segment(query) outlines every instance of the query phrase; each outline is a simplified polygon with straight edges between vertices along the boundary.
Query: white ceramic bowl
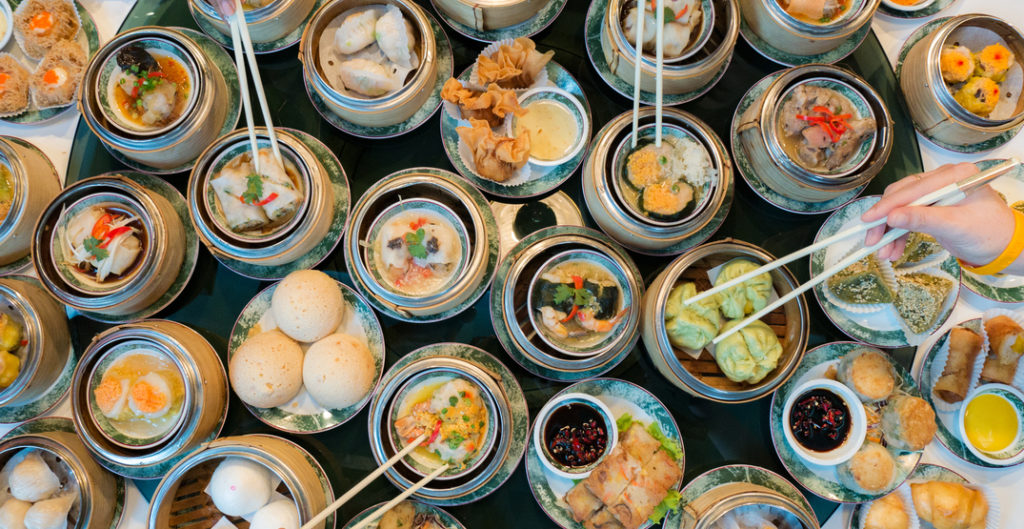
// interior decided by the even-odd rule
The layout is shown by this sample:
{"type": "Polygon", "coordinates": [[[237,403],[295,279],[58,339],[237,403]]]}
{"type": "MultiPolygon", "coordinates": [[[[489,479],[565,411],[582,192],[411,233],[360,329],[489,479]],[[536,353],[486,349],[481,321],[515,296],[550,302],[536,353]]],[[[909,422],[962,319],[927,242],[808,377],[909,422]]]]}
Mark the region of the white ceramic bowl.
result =
{"type": "Polygon", "coordinates": [[[566,393],[556,396],[548,401],[538,414],[533,426],[532,441],[546,469],[561,477],[574,480],[580,480],[586,478],[604,459],[613,449],[618,441],[618,432],[615,419],[608,407],[598,399],[590,395],[582,393],[566,393]],[[596,409],[605,421],[608,438],[608,442],[602,455],[591,464],[574,471],[568,471],[558,463],[551,460],[544,442],[543,433],[546,423],[552,412],[564,405],[571,403],[577,403],[589,405],[596,409]]]}
{"type": "Polygon", "coordinates": [[[834,380],[821,378],[808,381],[800,385],[790,394],[785,403],[782,417],[784,434],[787,441],[796,453],[804,460],[813,464],[831,466],[837,465],[850,459],[859,449],[864,442],[867,426],[867,420],[865,410],[856,394],[848,387],[834,380]],[[850,412],[851,427],[846,439],[839,447],[827,452],[817,452],[805,448],[796,440],[791,431],[789,425],[790,412],[796,400],[805,393],[815,389],[826,389],[838,395],[845,403],[850,412]]]}
{"type": "Polygon", "coordinates": [[[924,0],[913,5],[902,5],[892,1],[893,0],[882,0],[882,3],[888,7],[898,11],[911,12],[917,11],[925,8],[931,5],[936,0],[924,0]]]}
{"type": "MultiPolygon", "coordinates": [[[[549,100],[566,108],[576,121],[577,127],[577,136],[575,142],[565,155],[556,159],[543,160],[530,156],[529,163],[536,166],[553,167],[562,165],[572,159],[583,149],[589,138],[585,137],[585,132],[589,130],[587,114],[581,102],[573,95],[559,88],[550,86],[544,86],[531,89],[519,95],[518,100],[520,104],[524,108],[532,102],[542,100],[549,100]]],[[[517,118],[512,114],[508,114],[505,121],[507,137],[514,137],[514,126],[517,118]]]]}
{"type": "Polygon", "coordinates": [[[969,393],[964,400],[959,412],[957,422],[959,435],[964,444],[976,457],[988,463],[1001,466],[1009,466],[1021,461],[1024,457],[1024,393],[1009,385],[991,383],[979,386],[969,393]],[[1017,435],[1007,448],[997,453],[985,452],[974,446],[968,439],[965,427],[966,412],[968,405],[973,399],[982,394],[995,394],[1007,400],[1017,412],[1018,426],[1017,435]]]}
{"type": "Polygon", "coordinates": [[[13,34],[13,14],[10,6],[8,2],[0,2],[0,16],[3,19],[0,28],[0,49],[4,48],[10,40],[13,34]]]}

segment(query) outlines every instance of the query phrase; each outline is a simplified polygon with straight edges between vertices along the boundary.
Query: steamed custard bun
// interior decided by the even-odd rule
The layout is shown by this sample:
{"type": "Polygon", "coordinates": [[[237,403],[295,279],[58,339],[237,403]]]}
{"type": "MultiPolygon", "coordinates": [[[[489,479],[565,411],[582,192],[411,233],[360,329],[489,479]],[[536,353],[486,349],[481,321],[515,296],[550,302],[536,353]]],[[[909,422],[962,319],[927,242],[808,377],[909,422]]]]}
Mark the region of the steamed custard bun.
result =
{"type": "Polygon", "coordinates": [[[337,333],[316,342],[307,350],[302,370],[306,389],[317,403],[329,409],[343,409],[358,403],[372,388],[376,373],[374,359],[365,345],[357,339],[347,334],[337,333]]]}
{"type": "Polygon", "coordinates": [[[290,273],[278,284],[272,296],[271,309],[274,318],[280,330],[295,340],[302,342],[314,342],[334,332],[340,324],[344,315],[344,302],[340,289],[334,279],[322,272],[314,270],[304,270],[290,273]]]}
{"type": "Polygon", "coordinates": [[[290,500],[282,499],[268,504],[258,510],[253,517],[250,523],[250,529],[299,529],[300,525],[298,512],[294,502],[290,500]]]}
{"type": "Polygon", "coordinates": [[[207,489],[217,509],[223,514],[229,516],[241,516],[252,513],[267,504],[273,491],[273,487],[271,471],[258,463],[238,457],[227,457],[219,464],[213,474],[207,489]]]}
{"type": "Polygon", "coordinates": [[[299,345],[279,331],[273,330],[252,336],[244,342],[229,360],[229,377],[232,387],[241,400],[247,404],[260,408],[271,408],[284,405],[298,394],[302,386],[303,351],[299,345]]]}
{"type": "Polygon", "coordinates": [[[12,469],[8,479],[8,486],[13,497],[22,501],[35,502],[49,498],[61,488],[59,479],[42,458],[38,450],[31,450],[12,469]]]}

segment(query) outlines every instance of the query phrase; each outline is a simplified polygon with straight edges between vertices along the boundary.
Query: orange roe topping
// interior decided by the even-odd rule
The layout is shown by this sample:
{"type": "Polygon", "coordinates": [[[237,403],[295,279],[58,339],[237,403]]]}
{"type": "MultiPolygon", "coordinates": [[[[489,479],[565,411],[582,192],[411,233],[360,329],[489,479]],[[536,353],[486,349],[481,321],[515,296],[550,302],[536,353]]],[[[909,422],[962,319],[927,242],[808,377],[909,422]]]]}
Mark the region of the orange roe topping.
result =
{"type": "Polygon", "coordinates": [[[29,27],[34,33],[41,34],[47,33],[53,26],[53,18],[51,13],[47,11],[43,11],[32,16],[30,20],[29,27]]]}
{"type": "Polygon", "coordinates": [[[45,72],[43,76],[43,82],[50,84],[56,84],[60,81],[60,77],[54,69],[52,69],[45,72]]]}

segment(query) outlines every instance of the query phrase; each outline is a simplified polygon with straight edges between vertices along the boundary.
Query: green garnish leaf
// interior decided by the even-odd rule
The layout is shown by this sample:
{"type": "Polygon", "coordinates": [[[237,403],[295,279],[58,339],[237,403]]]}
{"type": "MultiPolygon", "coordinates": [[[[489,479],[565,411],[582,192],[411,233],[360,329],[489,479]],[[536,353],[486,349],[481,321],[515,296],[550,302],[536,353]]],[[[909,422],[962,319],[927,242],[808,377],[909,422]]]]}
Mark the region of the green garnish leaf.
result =
{"type": "Polygon", "coordinates": [[[573,303],[578,306],[586,306],[593,300],[593,294],[584,288],[574,289],[568,284],[562,283],[557,286],[555,291],[554,302],[560,304],[572,299],[573,303]]]}
{"type": "Polygon", "coordinates": [[[663,156],[659,156],[658,160],[659,164],[664,165],[666,165],[668,161],[666,156],[662,155],[663,156]]]}
{"type": "Polygon", "coordinates": [[[84,240],[83,245],[86,251],[88,251],[97,261],[101,261],[109,256],[109,252],[104,248],[100,248],[99,246],[103,241],[94,237],[90,237],[84,240]]]}
{"type": "Polygon", "coordinates": [[[664,19],[665,23],[667,23],[675,20],[676,16],[675,11],[665,5],[664,10],[664,19]]]}
{"type": "Polygon", "coordinates": [[[462,443],[466,439],[459,433],[455,431],[447,440],[448,447],[454,450],[458,448],[462,443]]]}
{"type": "Polygon", "coordinates": [[[683,455],[682,449],[678,443],[666,436],[657,423],[651,423],[647,428],[648,433],[653,437],[658,440],[662,447],[674,460],[678,461],[682,459],[683,455]]]}
{"type": "Polygon", "coordinates": [[[670,489],[665,497],[660,504],[656,506],[649,518],[652,523],[659,523],[669,511],[675,511],[679,508],[679,504],[681,500],[681,494],[676,490],[670,489]]]}
{"type": "Polygon", "coordinates": [[[441,414],[444,415],[446,415],[448,411],[448,408],[442,408],[441,410],[441,414]]]}
{"type": "Polygon", "coordinates": [[[458,398],[454,396],[450,396],[449,401],[451,406],[456,406],[458,403],[458,398]]]}
{"type": "Polygon", "coordinates": [[[413,232],[407,232],[404,237],[408,251],[413,257],[422,259],[427,257],[427,251],[424,245],[425,231],[422,227],[413,232]]]}
{"type": "Polygon", "coordinates": [[[463,415],[462,417],[464,422],[470,422],[470,417],[466,415],[463,415]]]}
{"type": "Polygon", "coordinates": [[[634,421],[630,413],[625,413],[616,420],[616,425],[619,432],[623,432],[629,428],[634,421]]]}
{"type": "Polygon", "coordinates": [[[241,197],[243,201],[248,204],[254,204],[260,201],[260,198],[263,193],[263,187],[262,178],[257,173],[252,173],[246,176],[247,186],[241,197]]]}

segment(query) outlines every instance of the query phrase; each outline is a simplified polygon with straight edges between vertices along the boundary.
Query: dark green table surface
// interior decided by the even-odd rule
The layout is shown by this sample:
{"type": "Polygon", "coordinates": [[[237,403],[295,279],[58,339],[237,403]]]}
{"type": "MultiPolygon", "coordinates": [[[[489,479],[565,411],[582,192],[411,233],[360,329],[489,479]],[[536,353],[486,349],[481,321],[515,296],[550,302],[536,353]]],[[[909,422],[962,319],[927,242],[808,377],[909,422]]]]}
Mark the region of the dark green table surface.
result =
{"type": "MultiPolygon", "coordinates": [[[[337,154],[347,172],[354,201],[378,178],[407,167],[430,166],[453,170],[441,147],[438,114],[406,136],[384,140],[365,140],[346,135],[325,122],[312,107],[303,88],[296,46],[258,59],[275,125],[305,130],[319,138],[337,154]]],[[[641,344],[609,375],[638,383],[658,396],[672,411],[682,430],[687,457],[686,480],[724,464],[744,463],[759,465],[789,477],[773,450],[768,423],[769,398],[743,405],[723,405],[688,396],[668,383],[654,368],[641,344]]],[[[240,277],[218,263],[203,247],[192,280],[179,299],[157,316],[183,322],[201,332],[224,354],[232,325],[247,301],[269,283],[240,277]]],[[[417,347],[444,341],[466,342],[495,354],[518,376],[533,414],[564,385],[533,377],[508,357],[493,334],[485,296],[466,312],[439,325],[405,324],[380,315],[385,337],[388,366],[417,347]]],[[[826,215],[802,216],[777,210],[755,195],[737,176],[737,192],[731,212],[713,240],[729,237],[754,243],[778,256],[809,245],[826,215]]],[[[579,80],[592,108],[595,131],[614,116],[631,108],[631,102],[609,89],[586,58],[583,30],[587,1],[570,0],[555,22],[535,38],[541,50],[555,49],[555,59],[579,80]]],[[[895,120],[895,148],[886,166],[866,191],[880,194],[886,185],[901,177],[922,170],[917,141],[889,63],[873,32],[856,52],[839,64],[864,76],[882,95],[895,120]]],[[[325,468],[338,495],[376,467],[368,443],[365,410],[343,426],[320,435],[286,435],[310,451],[325,468]]],[[[533,499],[521,464],[509,481],[489,497],[472,504],[448,509],[470,529],[554,527],[533,499]]],[[[726,76],[707,95],[680,107],[706,120],[728,144],[728,128],[734,110],[744,92],[756,81],[782,67],[764,59],[741,38],[726,76]]],[[[68,168],[68,182],[121,168],[85,125],[78,126],[68,168]]],[[[196,27],[183,1],[138,0],[121,29],[145,25],[196,27]]],[[[398,491],[381,478],[342,508],[338,527],[366,507],[393,497],[398,491]]],[[[253,418],[232,393],[224,435],[275,431],[253,418]]],[[[826,317],[815,301],[811,299],[811,347],[846,338],[826,317]]],[[[470,65],[483,45],[446,29],[454,49],[456,73],[470,65]]],[[[579,203],[589,226],[596,227],[583,206],[579,170],[559,188],[579,203]]],[[[648,282],[671,259],[633,255],[648,282]]],[[[74,323],[80,342],[88,339],[106,326],[76,316],[74,323]]],[[[838,506],[804,491],[822,523],[838,506]]],[[[347,272],[341,253],[336,250],[318,269],[347,272]]],[[[808,279],[807,260],[798,261],[790,268],[801,281],[808,279]]],[[[183,192],[188,173],[165,177],[183,192]]],[[[913,349],[893,351],[908,368],[913,349]]],[[[156,480],[138,483],[147,498],[157,484],[156,480]]],[[[437,16],[428,2],[420,0],[426,9],[437,16]]]]}

